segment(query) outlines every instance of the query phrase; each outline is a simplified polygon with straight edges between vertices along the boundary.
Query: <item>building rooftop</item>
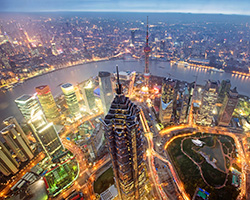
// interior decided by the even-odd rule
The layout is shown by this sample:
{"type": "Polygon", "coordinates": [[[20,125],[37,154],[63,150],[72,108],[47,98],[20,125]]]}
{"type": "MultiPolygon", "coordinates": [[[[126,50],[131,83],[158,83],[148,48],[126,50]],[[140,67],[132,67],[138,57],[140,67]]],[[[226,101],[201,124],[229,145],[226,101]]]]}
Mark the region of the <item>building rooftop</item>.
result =
{"type": "Polygon", "coordinates": [[[24,102],[30,99],[32,96],[27,94],[25,94],[19,97],[14,101],[18,102],[24,102]]]}
{"type": "Polygon", "coordinates": [[[106,71],[99,71],[99,75],[97,76],[102,77],[106,77],[110,76],[110,73],[106,71]]]}
{"type": "Polygon", "coordinates": [[[63,88],[68,88],[74,86],[70,83],[66,83],[61,86],[63,88]]]}
{"type": "Polygon", "coordinates": [[[117,190],[113,184],[111,187],[110,187],[106,190],[100,194],[101,200],[113,200],[118,194],[117,190]]]}

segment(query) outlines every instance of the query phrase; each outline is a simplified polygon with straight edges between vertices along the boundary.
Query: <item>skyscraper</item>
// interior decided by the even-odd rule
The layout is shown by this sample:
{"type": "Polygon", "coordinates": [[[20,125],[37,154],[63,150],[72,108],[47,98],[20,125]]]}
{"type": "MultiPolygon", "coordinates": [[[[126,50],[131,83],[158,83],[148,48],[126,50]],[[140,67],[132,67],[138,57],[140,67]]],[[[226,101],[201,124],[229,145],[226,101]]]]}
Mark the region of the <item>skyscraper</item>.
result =
{"type": "Polygon", "coordinates": [[[116,95],[111,105],[110,109],[108,113],[105,117],[104,122],[106,132],[105,135],[108,142],[109,151],[111,156],[117,189],[118,189],[119,199],[125,200],[140,199],[145,199],[145,186],[147,182],[146,171],[145,162],[144,164],[143,155],[142,132],[140,125],[139,116],[140,109],[133,103],[128,98],[123,95],[121,86],[119,82],[119,76],[117,73],[118,85],[117,83],[116,95]]]}
{"type": "Polygon", "coordinates": [[[146,86],[148,86],[150,74],[149,67],[149,55],[151,51],[151,47],[150,49],[148,39],[149,39],[148,30],[148,16],[147,19],[147,26],[146,41],[146,46],[144,47],[145,59],[145,64],[144,77],[146,86]]]}
{"type": "Polygon", "coordinates": [[[114,97],[114,94],[111,81],[111,74],[109,72],[101,71],[99,73],[99,79],[100,95],[102,103],[103,110],[105,115],[107,114],[110,107],[112,101],[114,97]]]}
{"type": "Polygon", "coordinates": [[[39,112],[28,121],[30,122],[28,122],[36,138],[44,151],[50,159],[54,156],[55,156],[61,153],[64,149],[64,147],[56,130],[52,122],[48,123],[45,117],[42,112],[39,112]]]}
{"type": "Polygon", "coordinates": [[[131,42],[134,46],[135,40],[135,30],[131,30],[131,42]]]}
{"type": "Polygon", "coordinates": [[[79,116],[80,114],[79,106],[76,94],[74,88],[74,86],[72,84],[68,83],[61,85],[62,92],[63,91],[66,102],[71,115],[74,116],[79,116]]]}
{"type": "Polygon", "coordinates": [[[230,80],[226,79],[228,80],[222,80],[221,84],[220,85],[218,93],[218,97],[217,102],[221,104],[222,104],[227,94],[230,90],[231,86],[230,80]]]}
{"type": "Polygon", "coordinates": [[[15,124],[11,124],[6,127],[1,131],[2,135],[5,140],[7,144],[15,154],[17,157],[21,162],[25,162],[26,160],[31,159],[34,157],[33,153],[28,143],[22,138],[22,134],[18,131],[18,129],[15,124]]]}
{"type": "Polygon", "coordinates": [[[180,114],[179,118],[179,122],[180,124],[182,123],[186,123],[188,122],[187,118],[188,120],[188,114],[189,98],[190,97],[187,85],[184,89],[184,91],[182,97],[182,102],[180,114]]]}
{"type": "Polygon", "coordinates": [[[17,105],[20,111],[25,119],[28,120],[30,119],[32,115],[34,115],[41,110],[41,106],[39,104],[38,100],[37,100],[35,95],[31,96],[31,95],[24,94],[15,100],[15,102],[17,105]]]}
{"type": "Polygon", "coordinates": [[[57,120],[60,115],[56,104],[49,87],[48,85],[43,85],[41,86],[36,87],[36,90],[38,98],[43,110],[46,117],[49,121],[57,120]]]}
{"type": "Polygon", "coordinates": [[[0,171],[6,176],[17,173],[18,171],[19,164],[17,162],[12,156],[5,146],[4,146],[2,142],[0,140],[0,171]]]}
{"type": "Polygon", "coordinates": [[[29,144],[30,143],[26,135],[17,121],[13,116],[7,118],[2,122],[7,126],[13,124],[14,124],[17,131],[21,136],[22,138],[25,142],[25,143],[29,144]]]}
{"type": "Polygon", "coordinates": [[[231,120],[233,112],[236,107],[238,103],[238,99],[239,99],[237,91],[235,87],[234,89],[229,91],[224,99],[224,101],[220,110],[219,116],[218,119],[218,125],[223,126],[228,126],[231,120]]]}
{"type": "Polygon", "coordinates": [[[89,112],[94,108],[95,104],[94,87],[94,86],[91,80],[85,83],[81,84],[80,89],[81,87],[81,92],[82,92],[85,104],[88,111],[89,112]]]}
{"type": "Polygon", "coordinates": [[[159,116],[161,123],[166,125],[169,124],[170,124],[173,112],[174,104],[176,96],[175,91],[177,81],[170,78],[165,78],[167,79],[164,79],[162,84],[162,88],[161,95],[162,93],[160,105],[159,116]]]}
{"type": "Polygon", "coordinates": [[[197,117],[196,123],[199,124],[203,125],[208,126],[212,124],[213,116],[213,110],[215,109],[218,93],[218,83],[215,81],[208,80],[205,86],[202,96],[201,106],[198,114],[197,117]]]}

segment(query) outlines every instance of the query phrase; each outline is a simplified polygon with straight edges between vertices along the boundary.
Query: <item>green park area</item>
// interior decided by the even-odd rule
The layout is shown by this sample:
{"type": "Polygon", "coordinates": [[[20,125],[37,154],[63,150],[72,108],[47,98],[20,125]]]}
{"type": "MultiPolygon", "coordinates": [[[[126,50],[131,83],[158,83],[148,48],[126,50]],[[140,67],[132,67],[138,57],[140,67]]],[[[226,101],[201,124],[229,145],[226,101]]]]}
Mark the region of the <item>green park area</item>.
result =
{"type": "Polygon", "coordinates": [[[113,170],[111,167],[107,170],[100,176],[98,178],[94,183],[94,189],[95,193],[101,194],[103,192],[107,189],[112,185],[114,184],[114,177],[113,170]]]}
{"type": "Polygon", "coordinates": [[[175,167],[180,178],[184,184],[185,190],[190,196],[192,198],[197,187],[202,188],[210,193],[209,199],[217,200],[232,200],[236,198],[239,192],[232,184],[232,175],[229,169],[234,164],[235,150],[236,152],[234,141],[231,137],[226,136],[222,135],[215,135],[203,133],[197,133],[191,136],[181,137],[176,139],[171,142],[167,150],[175,167]],[[192,142],[192,139],[197,139],[202,142],[204,142],[202,146],[196,145],[192,142]]]}

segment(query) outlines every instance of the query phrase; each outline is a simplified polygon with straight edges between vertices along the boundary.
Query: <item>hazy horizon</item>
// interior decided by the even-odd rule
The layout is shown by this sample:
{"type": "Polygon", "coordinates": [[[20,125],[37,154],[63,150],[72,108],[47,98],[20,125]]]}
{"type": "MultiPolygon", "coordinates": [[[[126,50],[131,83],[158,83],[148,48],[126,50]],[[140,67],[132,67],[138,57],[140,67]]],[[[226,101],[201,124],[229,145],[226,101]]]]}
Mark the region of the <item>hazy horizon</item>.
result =
{"type": "Polygon", "coordinates": [[[246,0],[232,1],[234,0],[220,0],[219,2],[216,0],[177,0],[174,2],[167,2],[163,0],[150,1],[148,0],[128,0],[124,1],[120,0],[52,0],[27,0],[23,1],[17,0],[0,0],[1,5],[0,12],[136,12],[145,13],[182,13],[205,14],[209,14],[246,15],[250,15],[250,10],[248,9],[250,6],[250,1],[246,0]]]}

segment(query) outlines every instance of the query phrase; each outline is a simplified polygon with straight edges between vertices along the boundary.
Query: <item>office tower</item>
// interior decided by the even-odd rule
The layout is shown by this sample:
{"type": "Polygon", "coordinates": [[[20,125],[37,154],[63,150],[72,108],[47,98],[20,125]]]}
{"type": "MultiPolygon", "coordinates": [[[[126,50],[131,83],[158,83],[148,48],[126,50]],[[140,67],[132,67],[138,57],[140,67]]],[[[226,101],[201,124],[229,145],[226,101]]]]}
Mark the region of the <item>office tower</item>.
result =
{"type": "Polygon", "coordinates": [[[223,126],[228,126],[231,120],[233,112],[236,107],[238,103],[238,99],[239,99],[237,91],[235,87],[234,89],[229,91],[224,99],[224,101],[220,110],[219,116],[218,119],[218,125],[223,126]]]}
{"type": "Polygon", "coordinates": [[[79,116],[80,114],[79,106],[76,94],[74,88],[74,86],[72,84],[68,83],[61,85],[62,92],[63,91],[66,102],[71,115],[74,116],[79,116]]]}
{"type": "Polygon", "coordinates": [[[151,47],[150,49],[148,39],[149,39],[148,30],[148,16],[147,18],[147,26],[146,41],[146,46],[144,47],[145,59],[145,64],[144,77],[146,86],[148,86],[149,82],[150,73],[149,68],[149,55],[151,51],[151,47]]]}
{"type": "Polygon", "coordinates": [[[177,81],[169,78],[167,78],[163,80],[162,89],[161,94],[162,94],[161,98],[159,114],[159,117],[162,124],[166,125],[171,123],[171,120],[173,112],[174,104],[176,96],[175,88],[176,88],[177,81]]]}
{"type": "Polygon", "coordinates": [[[166,51],[166,44],[165,40],[162,40],[161,43],[161,47],[160,47],[162,51],[166,51]]]}
{"type": "Polygon", "coordinates": [[[30,119],[28,123],[30,126],[34,134],[34,135],[44,151],[50,159],[59,154],[64,150],[63,144],[62,144],[59,136],[52,122],[48,123],[43,113],[41,111],[38,113],[30,119]]]}
{"type": "Polygon", "coordinates": [[[108,142],[109,151],[111,156],[114,174],[119,196],[119,199],[125,200],[140,199],[145,199],[145,187],[147,183],[146,170],[145,164],[143,159],[143,155],[142,132],[140,125],[139,116],[140,109],[133,103],[128,98],[123,95],[121,86],[119,82],[119,76],[117,73],[117,83],[116,95],[112,103],[108,113],[105,117],[104,121],[105,129],[105,136],[108,142]]]}
{"type": "Polygon", "coordinates": [[[21,162],[25,162],[26,160],[31,159],[34,157],[33,153],[29,145],[22,137],[15,124],[11,124],[6,127],[1,131],[2,135],[5,140],[7,144],[15,154],[17,157],[21,162]]]}
{"type": "Polygon", "coordinates": [[[26,135],[17,121],[13,116],[7,118],[2,122],[7,126],[13,124],[14,124],[17,131],[21,136],[27,145],[28,144],[30,143],[26,135]]]}
{"type": "Polygon", "coordinates": [[[31,95],[24,94],[15,100],[15,102],[23,116],[27,121],[34,115],[41,110],[42,110],[40,105],[35,95],[31,96],[31,95]]]}
{"type": "Polygon", "coordinates": [[[0,142],[0,171],[6,176],[17,173],[18,171],[19,164],[17,162],[12,156],[10,153],[1,141],[0,142]]]}
{"type": "Polygon", "coordinates": [[[130,75],[130,81],[128,91],[128,97],[131,97],[132,93],[133,95],[134,85],[136,74],[135,70],[134,73],[133,71],[130,75]]]}
{"type": "Polygon", "coordinates": [[[84,101],[88,112],[92,112],[91,111],[95,106],[95,101],[94,90],[94,86],[91,80],[87,82],[82,85],[81,86],[81,91],[83,95],[84,101]]]}
{"type": "Polygon", "coordinates": [[[46,117],[49,121],[52,121],[58,119],[60,117],[60,113],[59,112],[56,104],[49,87],[48,85],[41,85],[43,86],[36,87],[36,90],[38,98],[43,110],[46,117]]]}
{"type": "Polygon", "coordinates": [[[134,46],[135,42],[135,30],[131,30],[131,42],[134,46]]]}
{"type": "Polygon", "coordinates": [[[205,86],[202,96],[201,106],[198,114],[196,123],[199,124],[207,126],[211,125],[213,120],[213,110],[215,109],[218,93],[218,83],[215,81],[208,80],[205,86]]]}
{"type": "Polygon", "coordinates": [[[99,80],[100,94],[104,115],[106,115],[107,114],[110,107],[112,101],[114,97],[114,94],[112,86],[111,78],[111,74],[109,72],[101,71],[100,70],[98,77],[99,75],[99,80]]]}
{"type": "Polygon", "coordinates": [[[222,80],[222,81],[219,88],[218,97],[217,102],[221,104],[222,104],[227,94],[230,90],[231,86],[230,80],[226,79],[228,80],[222,80]]]}
{"type": "Polygon", "coordinates": [[[182,102],[180,114],[179,118],[179,122],[180,124],[185,123],[189,122],[188,121],[188,116],[189,100],[190,97],[189,92],[187,85],[184,89],[183,95],[182,98],[182,102]]]}

